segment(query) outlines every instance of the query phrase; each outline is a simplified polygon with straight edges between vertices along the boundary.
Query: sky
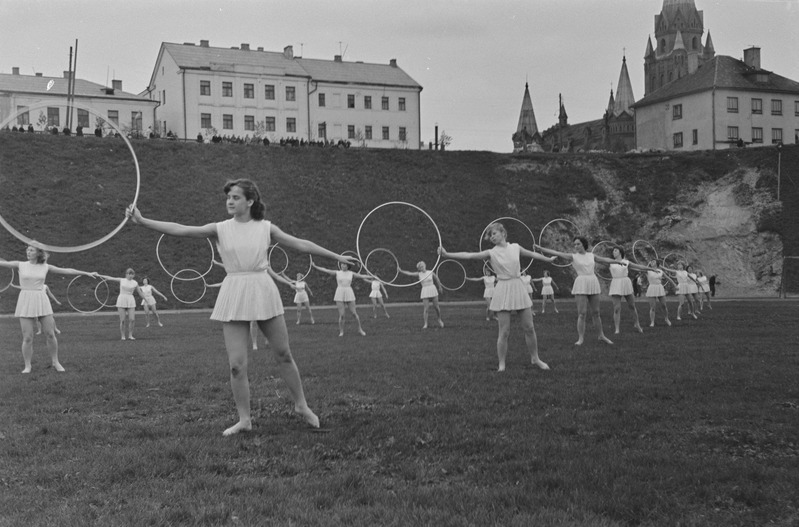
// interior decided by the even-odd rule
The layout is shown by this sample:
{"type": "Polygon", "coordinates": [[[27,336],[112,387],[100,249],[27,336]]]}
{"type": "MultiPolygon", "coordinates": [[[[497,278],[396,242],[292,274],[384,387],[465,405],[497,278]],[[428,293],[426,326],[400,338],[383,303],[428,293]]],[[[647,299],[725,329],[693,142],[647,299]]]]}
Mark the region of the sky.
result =
{"type": "MultiPolygon", "coordinates": [[[[643,58],[648,37],[654,38],[654,17],[661,12],[662,0],[143,0],[0,0],[0,73],[9,73],[18,66],[21,73],[60,77],[69,67],[69,49],[77,43],[77,77],[102,84],[121,79],[124,91],[139,93],[147,87],[162,42],[182,43],[209,40],[211,46],[229,48],[244,43],[278,53],[291,44],[297,57],[332,60],[339,53],[344,60],[386,64],[392,59],[421,86],[421,125],[423,142],[433,141],[435,126],[452,138],[451,150],[513,151],[511,139],[518,122],[526,82],[529,86],[538,126],[541,131],[557,123],[558,97],[561,93],[571,124],[600,118],[616,85],[625,54],[635,99],[643,98],[643,58]]],[[[744,49],[753,45],[761,48],[761,67],[799,82],[799,0],[694,0],[698,9],[704,12],[705,30],[710,32],[717,54],[741,58],[744,49]]]]}

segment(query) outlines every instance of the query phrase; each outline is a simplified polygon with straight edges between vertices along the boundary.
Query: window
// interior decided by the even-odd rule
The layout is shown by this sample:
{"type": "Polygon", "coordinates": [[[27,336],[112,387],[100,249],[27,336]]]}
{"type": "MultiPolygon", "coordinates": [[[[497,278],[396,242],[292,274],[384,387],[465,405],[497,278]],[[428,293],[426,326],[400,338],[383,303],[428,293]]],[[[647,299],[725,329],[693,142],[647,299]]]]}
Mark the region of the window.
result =
{"type": "Polygon", "coordinates": [[[371,96],[364,96],[364,109],[372,109],[372,100],[371,96]]]}
{"type": "Polygon", "coordinates": [[[326,104],[325,98],[325,94],[323,93],[319,93],[318,96],[318,106],[321,107],[325,107],[325,102],[326,104]]]}
{"type": "Polygon", "coordinates": [[[751,101],[752,107],[752,114],[762,114],[762,99],[757,98],[753,98],[751,101]]]}
{"type": "Polygon", "coordinates": [[[354,139],[355,137],[355,126],[353,125],[348,125],[347,129],[348,131],[348,139],[354,139]]]}
{"type": "Polygon", "coordinates": [[[232,97],[233,93],[232,82],[223,82],[222,85],[222,96],[225,97],[232,97]]]}
{"type": "Polygon", "coordinates": [[[404,127],[400,127],[399,130],[399,140],[404,142],[407,141],[406,134],[406,128],[404,127]]]}
{"type": "Polygon", "coordinates": [[[752,143],[763,143],[763,129],[760,127],[753,127],[752,130],[752,143]]]}
{"type": "Polygon", "coordinates": [[[254,97],[254,84],[249,83],[245,83],[244,85],[244,89],[243,94],[245,99],[253,99],[254,97]]]}
{"type": "Polygon", "coordinates": [[[201,113],[201,128],[206,129],[212,128],[212,124],[211,115],[210,113],[201,113]]]}
{"type": "Polygon", "coordinates": [[[682,132],[677,133],[673,134],[673,140],[674,148],[681,148],[683,145],[683,136],[682,132]]]}
{"type": "Polygon", "coordinates": [[[365,127],[365,139],[370,140],[372,139],[372,126],[368,125],[366,126],[365,127]]]}
{"type": "Polygon", "coordinates": [[[692,143],[693,145],[697,145],[698,143],[698,131],[697,129],[693,129],[692,132],[692,143]]]}
{"type": "Polygon", "coordinates": [[[682,118],[682,104],[674,104],[672,108],[672,116],[673,120],[677,120],[682,118]]]}
{"type": "Polygon", "coordinates": [[[137,131],[142,131],[142,111],[131,111],[131,129],[137,131]]]}
{"type": "Polygon", "coordinates": [[[727,139],[730,141],[737,141],[739,138],[739,128],[736,126],[728,126],[727,129],[727,139]]]}
{"type": "Polygon", "coordinates": [[[60,126],[60,119],[59,108],[49,107],[47,109],[47,126],[60,126]]]}
{"type": "Polygon", "coordinates": [[[321,139],[326,139],[326,123],[322,123],[318,125],[318,138],[321,139]]]}
{"type": "Polygon", "coordinates": [[[381,98],[381,106],[382,110],[389,110],[389,98],[384,96],[384,97],[381,98]]]}
{"type": "Polygon", "coordinates": [[[738,97],[727,97],[727,112],[730,113],[738,113],[738,97]]]}
{"type": "Polygon", "coordinates": [[[296,91],[294,86],[287,86],[286,89],[286,101],[295,101],[296,99],[296,91]]]}
{"type": "Polygon", "coordinates": [[[77,116],[77,125],[87,129],[90,125],[90,119],[88,110],[78,109],[77,116]]]}
{"type": "Polygon", "coordinates": [[[398,110],[401,111],[406,111],[406,101],[404,97],[398,99],[398,110]]]}
{"type": "MultiPolygon", "coordinates": [[[[117,110],[108,110],[108,121],[118,126],[119,124],[119,115],[117,110]]],[[[48,107],[48,118],[49,116],[49,111],[50,109],[48,107]]]]}
{"type": "Polygon", "coordinates": [[[230,130],[234,129],[233,128],[233,115],[231,114],[223,114],[223,129],[230,130]]]}
{"type": "Polygon", "coordinates": [[[290,117],[286,119],[286,131],[292,133],[296,133],[296,118],[290,117]]]}
{"type": "Polygon", "coordinates": [[[783,139],[783,132],[781,128],[774,128],[776,129],[772,129],[772,144],[775,144],[782,143],[783,139]]]}
{"type": "Polygon", "coordinates": [[[276,131],[276,121],[275,117],[266,116],[264,121],[265,125],[265,131],[272,132],[276,131]]]}
{"type": "Polygon", "coordinates": [[[30,124],[29,113],[26,106],[17,106],[17,125],[26,125],[30,124]]]}
{"type": "Polygon", "coordinates": [[[795,101],[795,116],[799,116],[799,101],[795,101]]]}
{"type": "Polygon", "coordinates": [[[250,115],[245,115],[244,120],[244,129],[248,131],[254,131],[255,129],[255,120],[254,116],[250,115]]]}
{"type": "Polygon", "coordinates": [[[275,86],[270,84],[268,84],[264,86],[265,92],[265,99],[268,100],[274,100],[275,98],[275,86]]]}
{"type": "Polygon", "coordinates": [[[389,128],[388,126],[384,126],[383,128],[382,126],[382,139],[384,140],[388,140],[390,139],[389,128]]]}
{"type": "Polygon", "coordinates": [[[162,97],[161,98],[161,104],[164,105],[166,104],[166,92],[167,91],[163,90],[161,92],[162,97]]]}
{"type": "Polygon", "coordinates": [[[355,108],[355,95],[353,94],[348,94],[347,97],[347,107],[353,109],[355,108]]]}
{"type": "Polygon", "coordinates": [[[200,80],[200,95],[203,96],[210,96],[211,94],[211,85],[210,81],[206,80],[202,80],[201,82],[200,80]]]}
{"type": "Polygon", "coordinates": [[[782,115],[782,100],[778,99],[772,99],[771,102],[771,115],[782,115]]]}

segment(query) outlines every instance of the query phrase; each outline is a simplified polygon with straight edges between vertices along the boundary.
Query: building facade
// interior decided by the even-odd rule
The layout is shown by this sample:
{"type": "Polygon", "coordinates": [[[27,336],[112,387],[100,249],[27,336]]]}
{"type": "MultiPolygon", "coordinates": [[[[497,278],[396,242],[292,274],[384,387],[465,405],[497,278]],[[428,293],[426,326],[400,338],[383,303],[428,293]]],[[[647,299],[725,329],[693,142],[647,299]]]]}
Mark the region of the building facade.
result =
{"type": "Polygon", "coordinates": [[[41,75],[21,75],[18,68],[13,68],[11,74],[0,74],[0,123],[7,123],[3,128],[23,127],[42,132],[55,128],[60,131],[67,127],[74,133],[79,126],[91,132],[99,126],[103,134],[115,132],[114,127],[123,133],[134,136],[146,134],[148,129],[152,129],[155,103],[148,99],[122,90],[122,80],[113,80],[111,88],[81,79],[74,79],[73,101],[68,103],[70,72],[65,71],[63,77],[48,77],[41,75]]]}
{"type": "Polygon", "coordinates": [[[158,103],[155,120],[161,133],[171,132],[180,138],[193,139],[199,135],[265,138],[273,142],[283,139],[291,140],[345,142],[358,146],[384,148],[420,148],[420,95],[422,87],[403,71],[393,59],[387,64],[369,64],[361,62],[346,62],[338,55],[331,61],[294,57],[292,46],[287,46],[282,53],[265,51],[261,48],[252,51],[247,43],[235,48],[215,48],[203,39],[199,45],[163,43],[145,95],[158,103]]]}

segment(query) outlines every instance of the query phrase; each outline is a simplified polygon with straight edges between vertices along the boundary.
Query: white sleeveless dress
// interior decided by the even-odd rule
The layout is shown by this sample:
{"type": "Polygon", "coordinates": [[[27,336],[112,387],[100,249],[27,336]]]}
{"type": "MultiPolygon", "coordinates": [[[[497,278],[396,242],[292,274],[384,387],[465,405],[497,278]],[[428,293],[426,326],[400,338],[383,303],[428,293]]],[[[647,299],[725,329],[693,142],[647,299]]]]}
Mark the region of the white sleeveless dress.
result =
{"type": "Polygon", "coordinates": [[[578,274],[573,285],[571,293],[574,295],[595,295],[601,292],[599,281],[594,272],[595,267],[594,254],[589,252],[583,254],[577,253],[572,254],[572,266],[578,274]]]}
{"type": "Polygon", "coordinates": [[[629,268],[628,268],[630,261],[623,259],[609,265],[612,279],[609,288],[609,296],[621,296],[625,297],[629,295],[633,294],[633,287],[631,279],[628,276],[629,268]]]}
{"type": "Polygon", "coordinates": [[[521,279],[520,262],[520,246],[515,243],[508,243],[504,247],[496,246],[489,250],[491,265],[496,274],[497,281],[489,307],[491,311],[517,311],[532,307],[532,302],[521,279]]]}
{"type": "Polygon", "coordinates": [[[20,286],[20,290],[15,311],[15,317],[24,318],[35,318],[53,314],[52,306],[46,293],[44,288],[44,284],[49,268],[48,264],[33,264],[27,261],[20,261],[18,268],[20,286]]]}

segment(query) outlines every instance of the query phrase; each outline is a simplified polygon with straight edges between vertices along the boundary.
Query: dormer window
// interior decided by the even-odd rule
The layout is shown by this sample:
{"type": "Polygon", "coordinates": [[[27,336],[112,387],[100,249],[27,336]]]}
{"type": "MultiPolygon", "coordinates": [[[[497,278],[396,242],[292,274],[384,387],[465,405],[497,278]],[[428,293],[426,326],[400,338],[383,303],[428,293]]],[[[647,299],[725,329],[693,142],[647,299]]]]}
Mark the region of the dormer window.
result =
{"type": "Polygon", "coordinates": [[[756,82],[763,83],[765,83],[769,81],[769,77],[768,73],[757,73],[755,77],[756,82]]]}

